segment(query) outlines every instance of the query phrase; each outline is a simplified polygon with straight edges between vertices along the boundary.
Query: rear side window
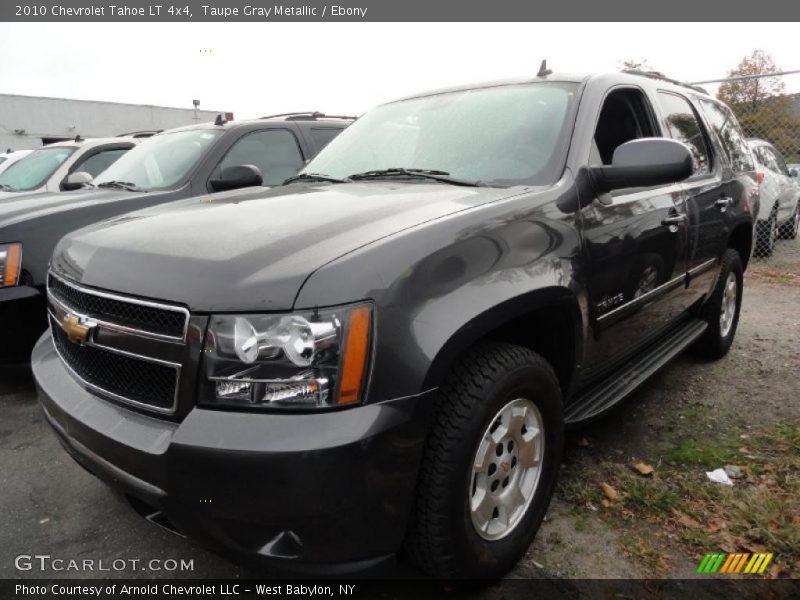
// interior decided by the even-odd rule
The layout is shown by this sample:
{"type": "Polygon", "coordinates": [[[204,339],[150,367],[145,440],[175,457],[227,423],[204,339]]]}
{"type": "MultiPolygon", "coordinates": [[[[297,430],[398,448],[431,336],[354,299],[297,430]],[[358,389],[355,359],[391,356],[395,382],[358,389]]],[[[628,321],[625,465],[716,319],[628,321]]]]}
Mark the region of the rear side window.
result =
{"type": "Polygon", "coordinates": [[[738,172],[754,170],[754,166],[752,156],[740,126],[730,109],[713,101],[701,100],[703,110],[710,125],[717,135],[733,169],[738,172]]]}
{"type": "Polygon", "coordinates": [[[785,162],[783,158],[780,154],[775,148],[771,147],[765,147],[764,149],[771,154],[775,163],[778,172],[788,177],[789,176],[789,172],[785,162]]]}
{"type": "Polygon", "coordinates": [[[310,129],[310,134],[315,147],[318,153],[326,146],[343,130],[339,128],[329,128],[316,127],[310,129]]]}
{"type": "Polygon", "coordinates": [[[296,139],[291,131],[284,129],[270,129],[250,133],[245,135],[232,146],[218,167],[216,173],[227,167],[246,165],[254,165],[261,171],[264,186],[280,185],[283,181],[297,173],[304,165],[304,160],[296,139]]]}
{"type": "Polygon", "coordinates": [[[759,165],[765,169],[777,173],[779,172],[779,168],[774,156],[765,146],[758,146],[753,149],[753,152],[759,165]]]}
{"type": "Polygon", "coordinates": [[[74,172],[85,172],[89,174],[94,178],[105,170],[124,154],[129,150],[126,148],[116,148],[106,150],[93,154],[76,165],[72,170],[74,172]]]}
{"type": "Polygon", "coordinates": [[[658,97],[665,116],[670,136],[674,139],[688,145],[692,153],[695,170],[695,177],[710,174],[711,162],[710,153],[702,127],[698,117],[688,100],[678,95],[666,92],[659,92],[658,97]]]}

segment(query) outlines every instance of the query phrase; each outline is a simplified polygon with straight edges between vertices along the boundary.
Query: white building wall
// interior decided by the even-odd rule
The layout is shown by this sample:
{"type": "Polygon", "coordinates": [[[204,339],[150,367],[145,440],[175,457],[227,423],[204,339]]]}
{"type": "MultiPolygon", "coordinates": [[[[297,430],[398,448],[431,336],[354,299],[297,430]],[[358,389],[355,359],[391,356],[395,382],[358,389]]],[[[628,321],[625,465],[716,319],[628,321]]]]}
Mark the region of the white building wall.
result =
{"type": "Polygon", "coordinates": [[[14,95],[0,93],[0,152],[5,152],[7,148],[16,149],[33,149],[42,146],[42,138],[73,138],[77,135],[87,138],[94,137],[108,137],[139,130],[161,130],[214,120],[221,111],[208,111],[167,107],[14,95]]]}

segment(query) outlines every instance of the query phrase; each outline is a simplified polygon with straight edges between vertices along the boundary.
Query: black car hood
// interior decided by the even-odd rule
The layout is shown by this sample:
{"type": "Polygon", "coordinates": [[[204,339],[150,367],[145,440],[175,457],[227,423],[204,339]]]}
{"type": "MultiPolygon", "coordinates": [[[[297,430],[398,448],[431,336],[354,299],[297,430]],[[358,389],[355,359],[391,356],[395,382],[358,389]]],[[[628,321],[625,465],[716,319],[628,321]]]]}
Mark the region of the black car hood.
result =
{"type": "Polygon", "coordinates": [[[461,187],[438,183],[371,182],[367,183],[294,185],[288,188],[236,192],[199,197],[122,216],[81,230],[65,237],[55,249],[52,264],[57,271],[86,285],[142,297],[180,303],[196,311],[250,311],[291,309],[298,291],[308,276],[321,266],[364,245],[407,228],[513,194],[511,189],[461,187]]]}
{"type": "Polygon", "coordinates": [[[113,200],[123,197],[131,197],[136,193],[122,190],[96,190],[92,189],[69,192],[55,192],[35,194],[18,194],[0,199],[0,228],[15,224],[35,218],[53,215],[90,205],[113,200]]]}

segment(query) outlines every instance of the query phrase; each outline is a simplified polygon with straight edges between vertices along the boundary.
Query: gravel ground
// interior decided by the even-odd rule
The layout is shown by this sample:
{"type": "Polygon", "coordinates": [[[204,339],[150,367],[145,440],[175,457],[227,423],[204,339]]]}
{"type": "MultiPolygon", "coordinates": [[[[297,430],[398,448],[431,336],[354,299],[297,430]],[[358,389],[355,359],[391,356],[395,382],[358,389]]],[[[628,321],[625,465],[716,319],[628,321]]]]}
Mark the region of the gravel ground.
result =
{"type": "MultiPolygon", "coordinates": [[[[702,438],[722,433],[747,437],[765,425],[800,421],[797,375],[800,364],[800,240],[781,244],[774,259],[767,264],[757,263],[748,274],[741,321],[732,352],[723,360],[707,364],[685,355],[666,368],[624,405],[599,422],[568,436],[561,486],[538,538],[512,576],[585,578],[602,577],[691,577],[703,552],[677,534],[672,516],[651,512],[644,516],[597,495],[597,483],[614,467],[626,468],[637,460],[653,466],[657,474],[666,468],[671,451],[685,437],[702,438]]],[[[128,568],[112,576],[235,578],[252,574],[184,540],[143,521],[122,500],[69,459],[42,418],[30,380],[0,381],[0,490],[0,577],[92,576],[109,577],[109,573],[63,573],[15,570],[14,557],[25,553],[110,562],[116,559],[194,559],[194,571],[179,573],[128,568]]],[[[687,477],[702,477],[703,465],[683,465],[687,477]]],[[[783,575],[797,573],[793,564],[783,564],[783,575]]]]}

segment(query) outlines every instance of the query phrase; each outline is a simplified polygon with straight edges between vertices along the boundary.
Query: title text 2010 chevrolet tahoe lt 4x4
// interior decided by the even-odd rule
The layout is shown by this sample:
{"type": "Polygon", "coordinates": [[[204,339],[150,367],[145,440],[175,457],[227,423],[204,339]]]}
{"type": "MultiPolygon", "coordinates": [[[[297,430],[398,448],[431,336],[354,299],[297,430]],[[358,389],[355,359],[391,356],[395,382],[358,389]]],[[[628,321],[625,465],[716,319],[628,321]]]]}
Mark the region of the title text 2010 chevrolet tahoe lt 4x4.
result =
{"type": "Polygon", "coordinates": [[[465,87],[411,97],[373,109],[330,143],[294,181],[278,189],[197,199],[173,208],[146,210],[70,234],[54,250],[49,281],[50,332],[34,348],[33,367],[45,415],[70,455],[162,523],[242,559],[263,559],[283,570],[329,572],[374,567],[403,549],[423,570],[440,577],[495,577],[509,570],[530,544],[548,506],[558,472],[564,425],[592,420],[619,402],[676,354],[692,346],[706,357],[721,358],[733,343],[742,295],[742,274],[750,256],[757,185],[742,134],[728,109],[699,90],[652,76],[614,74],[588,77],[557,76],[465,87]]]}

